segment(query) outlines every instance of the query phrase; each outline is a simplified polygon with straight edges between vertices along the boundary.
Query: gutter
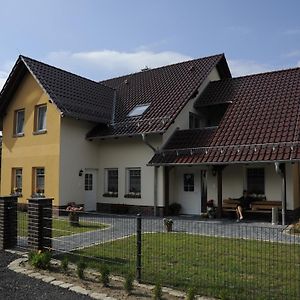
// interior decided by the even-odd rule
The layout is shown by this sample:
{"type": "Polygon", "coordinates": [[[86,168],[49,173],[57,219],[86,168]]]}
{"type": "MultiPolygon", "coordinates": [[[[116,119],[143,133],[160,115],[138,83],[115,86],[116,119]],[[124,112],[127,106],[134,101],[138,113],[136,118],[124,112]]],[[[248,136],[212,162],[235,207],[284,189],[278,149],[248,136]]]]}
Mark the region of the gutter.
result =
{"type": "Polygon", "coordinates": [[[282,181],[281,184],[281,192],[282,210],[282,225],[286,225],[286,171],[285,164],[277,162],[275,162],[275,169],[276,173],[280,176],[282,181]]]}
{"type": "MultiPolygon", "coordinates": [[[[154,197],[153,204],[154,212],[154,216],[157,216],[158,214],[158,209],[157,211],[158,203],[158,170],[159,166],[154,166],[154,197]]],[[[147,141],[145,133],[142,133],[141,136],[144,143],[150,148],[151,148],[155,155],[157,153],[157,149],[147,141]]]]}

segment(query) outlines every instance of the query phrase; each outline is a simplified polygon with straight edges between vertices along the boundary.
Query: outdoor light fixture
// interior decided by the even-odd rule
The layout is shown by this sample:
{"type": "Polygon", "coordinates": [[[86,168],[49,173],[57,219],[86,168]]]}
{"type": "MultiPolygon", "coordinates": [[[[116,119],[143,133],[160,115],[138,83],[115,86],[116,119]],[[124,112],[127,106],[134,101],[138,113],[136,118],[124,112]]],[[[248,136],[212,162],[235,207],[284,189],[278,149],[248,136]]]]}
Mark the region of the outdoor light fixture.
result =
{"type": "Polygon", "coordinates": [[[83,170],[81,168],[79,171],[79,176],[81,177],[83,174],[83,170]]]}

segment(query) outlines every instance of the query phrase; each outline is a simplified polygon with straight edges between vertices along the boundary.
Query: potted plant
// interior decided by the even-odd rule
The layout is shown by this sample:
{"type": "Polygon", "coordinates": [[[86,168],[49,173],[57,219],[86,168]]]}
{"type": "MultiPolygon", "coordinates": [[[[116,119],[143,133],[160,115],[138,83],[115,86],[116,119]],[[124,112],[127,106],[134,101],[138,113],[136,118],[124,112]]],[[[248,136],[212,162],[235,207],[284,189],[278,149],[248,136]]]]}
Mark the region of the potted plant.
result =
{"type": "Polygon", "coordinates": [[[79,212],[83,210],[83,207],[78,207],[75,202],[69,202],[67,207],[66,210],[67,211],[69,212],[69,222],[71,226],[79,226],[79,216],[78,212],[79,212]]]}
{"type": "Polygon", "coordinates": [[[173,221],[173,220],[168,218],[164,218],[163,220],[165,228],[167,232],[171,232],[172,231],[173,221]]]}
{"type": "Polygon", "coordinates": [[[214,201],[215,200],[211,199],[207,201],[207,212],[208,218],[213,219],[211,218],[215,218],[216,214],[216,207],[214,205],[214,201]]]}

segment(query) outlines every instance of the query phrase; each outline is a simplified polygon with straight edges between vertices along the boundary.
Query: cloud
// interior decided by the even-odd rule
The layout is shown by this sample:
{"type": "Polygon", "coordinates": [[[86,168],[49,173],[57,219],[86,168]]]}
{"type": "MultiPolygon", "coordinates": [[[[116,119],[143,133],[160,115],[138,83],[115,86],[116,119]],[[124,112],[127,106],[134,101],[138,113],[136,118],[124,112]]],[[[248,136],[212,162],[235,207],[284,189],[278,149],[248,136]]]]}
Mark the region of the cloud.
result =
{"type": "Polygon", "coordinates": [[[97,80],[103,79],[139,71],[146,66],[152,68],[188,60],[192,58],[188,56],[177,52],[170,51],[156,52],[143,50],[132,52],[123,52],[112,50],[100,50],[102,51],[80,52],[75,52],[75,53],[63,51],[57,52],[52,52],[48,55],[47,60],[50,63],[65,69],[71,70],[74,72],[84,74],[84,75],[97,80]]]}
{"type": "Polygon", "coordinates": [[[300,61],[298,61],[297,66],[298,67],[300,67],[300,61]]]}
{"type": "Polygon", "coordinates": [[[265,72],[273,70],[272,69],[272,68],[264,64],[260,64],[254,61],[250,60],[249,60],[229,59],[228,62],[231,72],[234,77],[248,75],[252,74],[265,72]]]}
{"type": "Polygon", "coordinates": [[[289,29],[284,32],[285,35],[300,35],[300,28],[295,28],[293,29],[289,29]]]}
{"type": "Polygon", "coordinates": [[[291,51],[283,55],[285,57],[291,58],[295,57],[299,57],[300,55],[300,50],[293,50],[295,51],[291,51]]]}

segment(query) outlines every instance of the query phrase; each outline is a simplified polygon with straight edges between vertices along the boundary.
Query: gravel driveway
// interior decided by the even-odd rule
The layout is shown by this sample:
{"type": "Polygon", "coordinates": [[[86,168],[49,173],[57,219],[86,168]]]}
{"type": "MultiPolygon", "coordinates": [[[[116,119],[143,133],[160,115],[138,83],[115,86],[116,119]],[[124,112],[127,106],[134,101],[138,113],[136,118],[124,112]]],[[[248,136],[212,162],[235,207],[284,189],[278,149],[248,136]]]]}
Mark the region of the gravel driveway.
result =
{"type": "Polygon", "coordinates": [[[12,271],[7,268],[7,265],[12,261],[20,257],[2,250],[0,252],[0,300],[16,300],[14,299],[34,300],[42,299],[77,300],[91,299],[90,297],[77,294],[68,290],[51,285],[44,282],[12,271]]]}

